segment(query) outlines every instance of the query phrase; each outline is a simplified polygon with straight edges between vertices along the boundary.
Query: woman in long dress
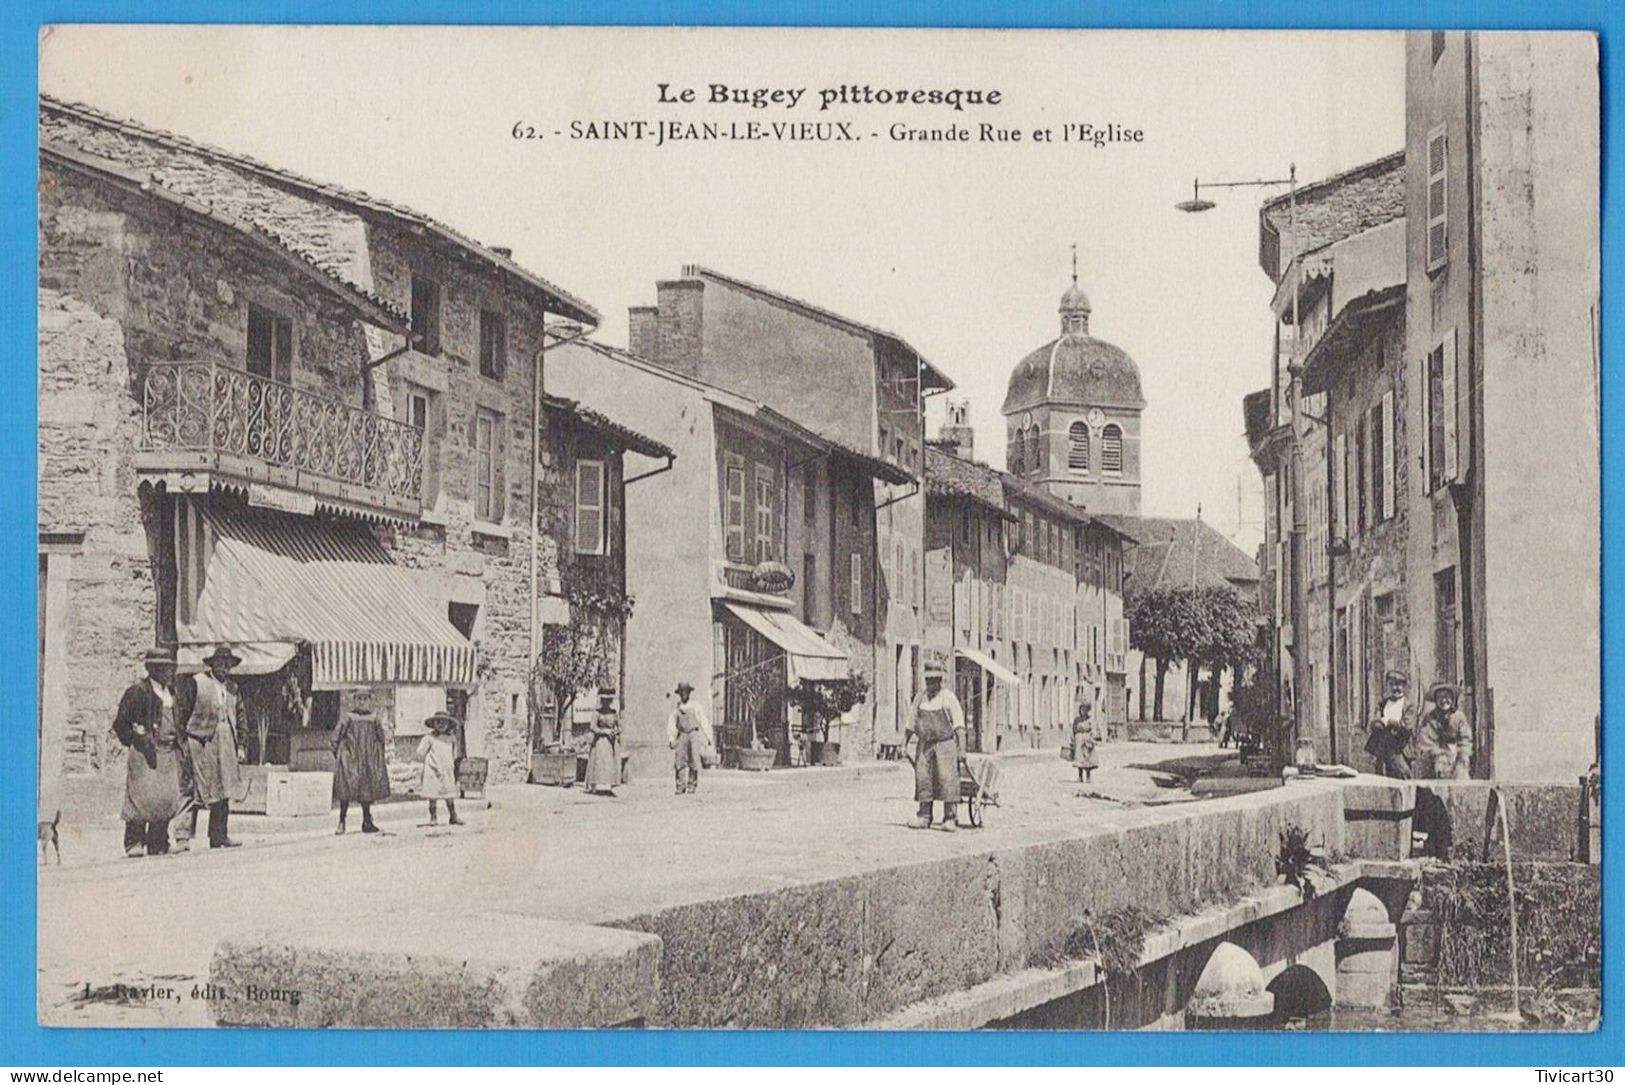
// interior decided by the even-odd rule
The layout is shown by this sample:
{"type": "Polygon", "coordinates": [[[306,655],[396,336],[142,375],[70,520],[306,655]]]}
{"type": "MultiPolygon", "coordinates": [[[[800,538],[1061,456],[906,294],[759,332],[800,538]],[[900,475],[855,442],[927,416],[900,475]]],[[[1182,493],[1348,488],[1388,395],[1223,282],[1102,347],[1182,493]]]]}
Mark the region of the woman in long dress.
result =
{"type": "Polygon", "coordinates": [[[614,797],[614,789],[620,782],[620,764],[618,752],[618,741],[621,731],[618,716],[614,709],[615,689],[607,687],[599,689],[599,706],[591,730],[592,739],[586,773],[586,787],[589,794],[601,794],[614,797]]]}
{"type": "Polygon", "coordinates": [[[430,732],[424,736],[416,750],[415,757],[423,762],[420,780],[419,796],[428,800],[430,825],[438,825],[437,801],[444,800],[448,811],[448,824],[456,826],[465,824],[458,815],[454,804],[459,792],[456,776],[456,744],[453,734],[459,723],[457,718],[446,713],[434,713],[425,722],[430,732]]]}
{"type": "Polygon", "coordinates": [[[1089,781],[1092,771],[1099,766],[1096,750],[1097,740],[1092,720],[1093,706],[1090,699],[1080,699],[1072,726],[1072,761],[1077,769],[1080,781],[1089,781]]]}
{"type": "Polygon", "coordinates": [[[333,790],[340,812],[336,834],[344,834],[350,802],[359,802],[362,812],[362,833],[375,833],[380,831],[372,819],[371,804],[390,797],[390,787],[385,750],[385,741],[381,722],[370,709],[357,708],[343,716],[334,731],[331,742],[336,761],[333,790]]]}

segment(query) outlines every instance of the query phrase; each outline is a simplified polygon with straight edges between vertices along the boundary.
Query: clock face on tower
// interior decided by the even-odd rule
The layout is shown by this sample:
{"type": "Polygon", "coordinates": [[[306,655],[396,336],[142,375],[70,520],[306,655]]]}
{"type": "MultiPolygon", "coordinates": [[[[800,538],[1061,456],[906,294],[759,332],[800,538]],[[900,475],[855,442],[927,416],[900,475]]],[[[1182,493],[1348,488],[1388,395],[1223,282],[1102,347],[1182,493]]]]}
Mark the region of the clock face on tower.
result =
{"type": "Polygon", "coordinates": [[[1099,408],[1093,408],[1088,412],[1087,419],[1091,427],[1097,429],[1103,425],[1105,420],[1104,412],[1099,408]]]}

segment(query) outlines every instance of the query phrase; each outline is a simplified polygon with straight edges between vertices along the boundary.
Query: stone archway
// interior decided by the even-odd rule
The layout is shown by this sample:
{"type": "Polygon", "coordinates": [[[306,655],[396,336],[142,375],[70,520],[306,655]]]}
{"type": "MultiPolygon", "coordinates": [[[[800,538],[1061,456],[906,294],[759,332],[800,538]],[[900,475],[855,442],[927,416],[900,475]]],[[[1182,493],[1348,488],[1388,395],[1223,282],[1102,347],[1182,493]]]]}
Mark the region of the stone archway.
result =
{"type": "Polygon", "coordinates": [[[1274,995],[1275,1016],[1281,1020],[1306,1018],[1329,1010],[1333,1003],[1332,994],[1319,974],[1306,965],[1294,964],[1286,968],[1267,984],[1266,990],[1274,995]]]}

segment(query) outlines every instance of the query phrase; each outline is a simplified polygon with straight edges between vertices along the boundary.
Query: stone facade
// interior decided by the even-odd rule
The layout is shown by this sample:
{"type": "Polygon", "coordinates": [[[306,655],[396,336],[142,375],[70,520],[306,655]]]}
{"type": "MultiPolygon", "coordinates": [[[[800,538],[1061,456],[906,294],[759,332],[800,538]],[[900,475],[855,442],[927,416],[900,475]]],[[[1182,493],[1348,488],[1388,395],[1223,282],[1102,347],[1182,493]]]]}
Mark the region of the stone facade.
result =
{"type": "MultiPolygon", "coordinates": [[[[626,440],[563,407],[533,419],[534,369],[548,315],[580,308],[534,285],[500,256],[474,257],[447,232],[420,229],[421,217],[174,137],[47,100],[41,107],[41,139],[106,166],[109,178],[150,178],[169,203],[63,170],[41,170],[42,533],[84,532],[84,553],[72,555],[66,618],[98,616],[61,630],[73,643],[107,643],[109,659],[96,661],[95,695],[77,697],[71,676],[59,688],[70,713],[41,725],[61,732],[66,768],[112,775],[98,740],[124,682],[136,676],[138,647],[173,633],[161,560],[149,564],[146,534],[164,519],[162,508],[149,509],[144,531],[130,453],[139,424],[139,373],[150,361],[201,360],[242,368],[250,302],[292,320],[292,385],[385,417],[424,426],[423,514],[382,518],[374,530],[399,565],[414,571],[417,586],[480,646],[480,679],[467,704],[469,752],[490,757],[496,779],[522,778],[527,767],[531,484],[530,466],[541,430],[538,579],[544,592],[569,594],[576,581],[622,590],[624,551],[620,455],[626,440]],[[601,457],[607,464],[609,554],[580,559],[571,551],[576,458],[601,457]],[[429,315],[434,339],[407,350],[401,333],[415,300],[429,315]],[[413,276],[435,288],[414,292],[413,276]]],[[[48,575],[63,559],[54,533],[48,575]]]]}

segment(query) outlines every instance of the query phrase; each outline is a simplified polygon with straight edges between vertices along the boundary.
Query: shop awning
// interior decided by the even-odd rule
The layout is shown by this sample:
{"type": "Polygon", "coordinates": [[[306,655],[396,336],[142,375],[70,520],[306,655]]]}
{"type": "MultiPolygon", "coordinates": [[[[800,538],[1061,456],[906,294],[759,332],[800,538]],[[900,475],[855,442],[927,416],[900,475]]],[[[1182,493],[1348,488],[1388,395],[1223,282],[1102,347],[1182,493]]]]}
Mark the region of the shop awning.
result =
{"type": "Polygon", "coordinates": [[[732,602],[723,602],[724,607],[756,632],[785,651],[790,662],[790,678],[805,681],[845,680],[849,674],[849,657],[809,627],[789,614],[732,602]]]}
{"type": "Polygon", "coordinates": [[[966,647],[957,647],[953,650],[955,655],[974,663],[1003,684],[1014,686],[1020,684],[1016,674],[979,650],[966,647]]]}
{"type": "Polygon", "coordinates": [[[442,609],[425,597],[364,524],[339,520],[318,520],[260,509],[230,510],[199,502],[182,512],[177,561],[182,568],[177,604],[177,631],[183,655],[190,646],[231,642],[248,663],[278,659],[290,645],[309,645],[314,688],[390,685],[472,686],[475,682],[476,654],[473,645],[450,622],[442,609]]]}

